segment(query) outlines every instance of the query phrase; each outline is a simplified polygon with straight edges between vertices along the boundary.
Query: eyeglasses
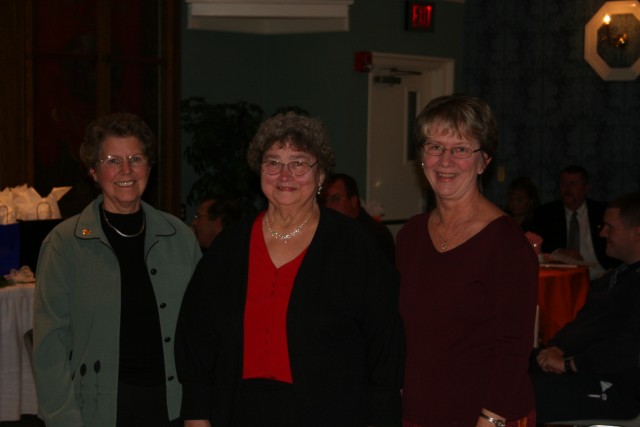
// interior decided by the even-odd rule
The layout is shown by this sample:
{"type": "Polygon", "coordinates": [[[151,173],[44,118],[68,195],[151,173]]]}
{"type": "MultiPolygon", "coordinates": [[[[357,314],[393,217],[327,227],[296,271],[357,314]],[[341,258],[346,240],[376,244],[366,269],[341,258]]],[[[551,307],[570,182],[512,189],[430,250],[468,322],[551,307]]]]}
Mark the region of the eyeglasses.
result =
{"type": "Polygon", "coordinates": [[[440,145],[436,144],[429,143],[425,143],[423,149],[426,154],[433,156],[442,156],[445,151],[450,151],[453,157],[459,159],[466,159],[471,157],[473,153],[481,151],[481,148],[475,149],[475,150],[469,147],[462,146],[458,146],[447,149],[440,145]]]}
{"type": "Polygon", "coordinates": [[[303,175],[309,172],[317,163],[317,160],[313,165],[303,161],[293,161],[286,164],[275,160],[267,160],[262,163],[262,169],[266,174],[271,175],[276,175],[281,173],[285,165],[288,170],[292,175],[299,176],[303,175]]]}
{"type": "Polygon", "coordinates": [[[148,160],[146,156],[142,154],[135,154],[127,157],[113,156],[109,155],[105,158],[97,161],[105,168],[114,170],[118,169],[122,169],[124,163],[126,160],[131,168],[138,168],[143,166],[147,164],[148,160]]]}

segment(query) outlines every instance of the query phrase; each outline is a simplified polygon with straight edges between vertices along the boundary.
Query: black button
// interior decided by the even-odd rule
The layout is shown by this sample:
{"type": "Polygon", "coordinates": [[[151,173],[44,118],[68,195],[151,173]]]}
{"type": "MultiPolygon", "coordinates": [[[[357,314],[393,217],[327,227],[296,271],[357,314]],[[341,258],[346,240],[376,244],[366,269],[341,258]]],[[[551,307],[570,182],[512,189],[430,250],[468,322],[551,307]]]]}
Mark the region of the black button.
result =
{"type": "Polygon", "coordinates": [[[151,274],[153,275],[157,274],[157,270],[154,268],[153,267],[150,271],[151,274]]]}
{"type": "Polygon", "coordinates": [[[161,308],[165,308],[166,307],[166,303],[162,303],[158,306],[161,308]]]}
{"type": "Polygon", "coordinates": [[[171,341],[171,338],[169,337],[165,337],[164,340],[164,342],[168,342],[167,343],[171,341]]]}
{"type": "Polygon", "coordinates": [[[174,378],[174,376],[170,376],[166,379],[168,379],[168,381],[172,381],[174,378]]]}

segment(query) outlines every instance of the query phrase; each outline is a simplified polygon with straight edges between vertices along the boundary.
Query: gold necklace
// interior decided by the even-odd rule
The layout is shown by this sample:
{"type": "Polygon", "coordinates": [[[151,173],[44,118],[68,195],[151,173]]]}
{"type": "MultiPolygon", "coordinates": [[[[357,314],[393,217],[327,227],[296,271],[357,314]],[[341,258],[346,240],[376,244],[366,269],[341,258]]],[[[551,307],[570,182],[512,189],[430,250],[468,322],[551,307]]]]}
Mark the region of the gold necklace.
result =
{"type": "Polygon", "coordinates": [[[439,245],[442,252],[444,252],[448,250],[450,244],[449,240],[454,241],[456,241],[460,235],[461,234],[460,230],[458,230],[451,234],[449,239],[445,238],[443,233],[438,230],[436,230],[438,236],[442,241],[439,245]]]}
{"type": "Polygon", "coordinates": [[[268,216],[268,213],[265,213],[265,216],[268,230],[272,238],[282,240],[286,243],[292,238],[299,234],[304,226],[308,221],[313,213],[313,207],[309,214],[300,225],[295,228],[292,232],[288,233],[280,233],[275,231],[271,228],[268,216]]]}
{"type": "Polygon", "coordinates": [[[142,225],[141,229],[137,232],[133,234],[129,235],[124,233],[119,230],[113,225],[110,222],[107,217],[106,212],[103,208],[103,216],[107,225],[112,229],[119,235],[126,238],[131,238],[139,236],[144,230],[145,228],[146,222],[144,212],[143,213],[142,221],[142,225]]]}
{"type": "Polygon", "coordinates": [[[455,241],[462,233],[460,224],[451,234],[449,239],[445,238],[443,233],[439,230],[438,226],[434,222],[434,231],[441,240],[441,242],[439,245],[441,251],[444,252],[448,249],[450,244],[449,240],[455,241]]]}

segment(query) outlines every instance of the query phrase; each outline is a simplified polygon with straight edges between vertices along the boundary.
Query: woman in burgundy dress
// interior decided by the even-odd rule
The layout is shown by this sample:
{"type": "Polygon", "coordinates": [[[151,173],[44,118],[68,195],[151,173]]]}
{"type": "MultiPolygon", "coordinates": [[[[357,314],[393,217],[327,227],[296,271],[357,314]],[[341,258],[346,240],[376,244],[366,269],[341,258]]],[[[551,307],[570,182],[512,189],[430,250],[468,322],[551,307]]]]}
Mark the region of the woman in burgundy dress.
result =
{"type": "Polygon", "coordinates": [[[489,106],[480,99],[459,95],[434,98],[416,118],[416,147],[420,156],[424,173],[435,195],[436,207],[430,212],[412,217],[399,233],[397,239],[396,263],[401,275],[401,309],[407,334],[407,353],[403,392],[403,413],[405,426],[473,426],[482,427],[535,425],[533,391],[527,374],[528,358],[532,347],[537,293],[538,265],[533,249],[516,222],[483,196],[480,180],[495,153],[497,145],[496,123],[489,106]]]}

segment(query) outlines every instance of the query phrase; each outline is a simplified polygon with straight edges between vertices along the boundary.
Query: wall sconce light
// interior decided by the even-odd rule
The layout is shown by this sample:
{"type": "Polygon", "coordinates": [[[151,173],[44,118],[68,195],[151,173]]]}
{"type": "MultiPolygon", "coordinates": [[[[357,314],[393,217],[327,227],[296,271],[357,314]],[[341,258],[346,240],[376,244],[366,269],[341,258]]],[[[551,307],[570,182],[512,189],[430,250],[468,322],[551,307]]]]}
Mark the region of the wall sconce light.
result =
{"type": "Polygon", "coordinates": [[[585,50],[584,54],[585,59],[604,80],[619,81],[628,81],[635,80],[640,73],[640,5],[637,1],[626,0],[622,1],[609,1],[604,4],[585,26],[585,50]]]}
{"type": "Polygon", "coordinates": [[[629,35],[625,32],[618,32],[617,28],[611,24],[611,16],[607,14],[603,19],[604,29],[606,34],[601,37],[600,40],[610,44],[619,49],[623,49],[627,47],[629,43],[629,35]]]}

